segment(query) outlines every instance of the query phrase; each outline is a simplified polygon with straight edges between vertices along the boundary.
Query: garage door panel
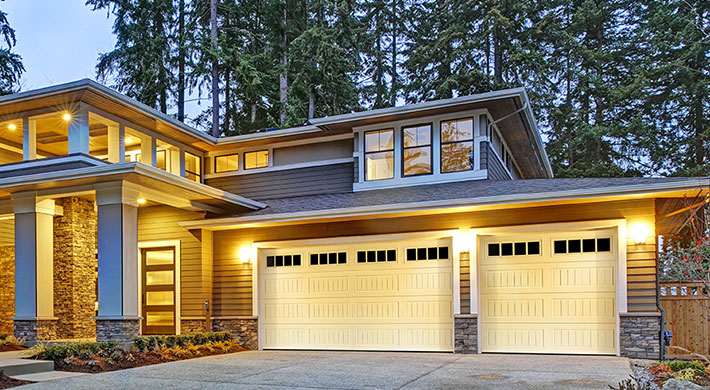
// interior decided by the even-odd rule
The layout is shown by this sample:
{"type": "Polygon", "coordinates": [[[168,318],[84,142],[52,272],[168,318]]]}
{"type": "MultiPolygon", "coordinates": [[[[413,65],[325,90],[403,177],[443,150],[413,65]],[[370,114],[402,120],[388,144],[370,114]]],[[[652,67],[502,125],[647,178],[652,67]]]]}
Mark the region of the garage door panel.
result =
{"type": "Polygon", "coordinates": [[[308,296],[313,297],[325,297],[342,295],[347,296],[350,290],[349,282],[349,278],[346,274],[345,276],[334,276],[312,277],[308,278],[308,296]]]}
{"type": "Polygon", "coordinates": [[[422,321],[439,321],[443,319],[453,318],[453,314],[452,305],[450,300],[417,300],[415,301],[405,301],[399,306],[402,308],[400,317],[405,320],[422,321]]]}
{"type": "Polygon", "coordinates": [[[278,279],[269,279],[265,281],[265,294],[272,296],[286,296],[301,295],[307,293],[307,285],[305,280],[293,277],[278,279]]]}
{"type": "Polygon", "coordinates": [[[432,292],[447,292],[451,291],[451,272],[434,272],[430,273],[425,271],[424,273],[408,273],[404,274],[404,282],[401,290],[405,293],[417,292],[421,293],[432,292]]]}
{"type": "Polygon", "coordinates": [[[377,294],[385,292],[395,292],[399,291],[399,275],[395,274],[384,275],[378,274],[372,275],[359,275],[355,276],[355,291],[358,293],[364,293],[377,294]]]}
{"type": "MultiPolygon", "coordinates": [[[[614,354],[616,350],[616,325],[617,313],[616,290],[616,254],[609,249],[609,236],[614,242],[613,231],[599,231],[529,234],[525,236],[489,237],[481,239],[481,258],[480,273],[483,279],[480,286],[481,318],[481,348],[483,352],[502,352],[614,354]],[[605,240],[604,252],[595,252],[598,245],[592,247],[593,251],[586,253],[568,253],[556,254],[552,244],[556,241],[564,240],[589,243],[589,238],[601,237],[605,240]],[[510,243],[505,256],[503,250],[505,242],[540,242],[540,248],[531,255],[525,255],[525,251],[521,250],[522,256],[510,256],[510,243]],[[493,246],[493,252],[489,251],[489,243],[493,246]]],[[[571,245],[559,250],[570,251],[571,245]]]]}

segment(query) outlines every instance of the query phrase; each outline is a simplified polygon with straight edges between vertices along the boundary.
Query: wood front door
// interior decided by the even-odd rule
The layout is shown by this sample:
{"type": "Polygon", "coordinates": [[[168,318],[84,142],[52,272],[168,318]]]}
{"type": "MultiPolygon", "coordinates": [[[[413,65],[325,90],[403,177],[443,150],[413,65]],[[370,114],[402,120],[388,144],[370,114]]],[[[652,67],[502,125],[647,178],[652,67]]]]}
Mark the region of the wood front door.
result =
{"type": "Polygon", "coordinates": [[[143,318],[142,327],[142,334],[148,335],[163,334],[176,334],[176,288],[175,247],[157,247],[141,249],[142,265],[142,314],[143,318]]]}

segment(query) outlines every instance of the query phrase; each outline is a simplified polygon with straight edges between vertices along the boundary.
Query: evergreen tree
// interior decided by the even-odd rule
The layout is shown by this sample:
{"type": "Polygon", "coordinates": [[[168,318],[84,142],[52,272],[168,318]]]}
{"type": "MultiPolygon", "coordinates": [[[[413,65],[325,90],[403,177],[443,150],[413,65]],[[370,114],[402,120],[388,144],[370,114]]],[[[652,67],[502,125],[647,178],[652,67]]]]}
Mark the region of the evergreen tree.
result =
{"type": "Polygon", "coordinates": [[[18,92],[20,79],[25,70],[23,65],[21,56],[13,52],[12,49],[16,43],[15,31],[10,25],[6,13],[0,10],[0,36],[3,42],[0,46],[0,95],[4,95],[18,92]]]}
{"type": "Polygon", "coordinates": [[[97,69],[99,80],[110,81],[115,89],[143,103],[167,113],[170,98],[176,81],[170,65],[173,61],[171,57],[172,45],[171,39],[173,22],[176,10],[172,0],[87,0],[86,4],[92,6],[94,10],[105,9],[116,17],[113,28],[117,41],[113,50],[107,53],[100,54],[97,69]]]}

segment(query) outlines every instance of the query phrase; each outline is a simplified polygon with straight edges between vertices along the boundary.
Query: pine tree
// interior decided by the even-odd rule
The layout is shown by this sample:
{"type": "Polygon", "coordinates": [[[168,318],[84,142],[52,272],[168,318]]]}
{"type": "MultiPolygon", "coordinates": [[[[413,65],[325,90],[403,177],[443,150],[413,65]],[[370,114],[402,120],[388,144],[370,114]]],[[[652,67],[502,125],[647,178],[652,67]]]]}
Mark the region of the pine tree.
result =
{"type": "Polygon", "coordinates": [[[15,31],[10,25],[6,13],[0,10],[0,35],[4,44],[0,44],[0,95],[4,95],[18,92],[20,79],[25,70],[23,65],[21,56],[11,51],[16,43],[15,31]]]}
{"type": "Polygon", "coordinates": [[[116,17],[113,28],[117,40],[115,47],[111,52],[100,54],[97,69],[99,79],[105,81],[112,80],[115,89],[143,103],[167,113],[169,101],[174,85],[174,78],[171,66],[171,29],[176,11],[172,0],[87,0],[86,4],[92,6],[94,10],[105,9],[116,17]]]}

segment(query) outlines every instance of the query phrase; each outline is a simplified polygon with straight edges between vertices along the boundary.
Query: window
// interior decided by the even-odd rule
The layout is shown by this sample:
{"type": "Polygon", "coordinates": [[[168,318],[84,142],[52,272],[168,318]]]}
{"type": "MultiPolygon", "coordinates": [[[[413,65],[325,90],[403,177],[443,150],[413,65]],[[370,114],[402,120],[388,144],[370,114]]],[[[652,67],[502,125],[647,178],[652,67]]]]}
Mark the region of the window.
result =
{"type": "Polygon", "coordinates": [[[426,248],[406,248],[406,257],[407,261],[428,260],[447,260],[449,257],[449,247],[430,247],[426,248]]]}
{"type": "Polygon", "coordinates": [[[293,255],[275,255],[266,257],[266,267],[280,267],[301,266],[301,255],[295,254],[293,255]]]}
{"type": "Polygon", "coordinates": [[[511,256],[540,255],[540,241],[531,241],[529,242],[518,242],[496,243],[492,243],[488,244],[488,256],[511,256]]]}
{"type": "Polygon", "coordinates": [[[238,154],[231,154],[233,155],[215,156],[215,172],[217,173],[235,171],[239,170],[238,154]]]}
{"type": "Polygon", "coordinates": [[[402,129],[403,149],[403,176],[412,176],[432,173],[431,125],[420,125],[418,126],[406,127],[402,129]]]}
{"type": "Polygon", "coordinates": [[[263,150],[257,151],[244,153],[244,163],[245,169],[249,169],[260,168],[269,166],[269,150],[263,150]]]}
{"type": "Polygon", "coordinates": [[[185,151],[185,177],[189,179],[197,182],[201,182],[201,157],[195,155],[185,151]]]}
{"type": "Polygon", "coordinates": [[[347,252],[331,252],[329,253],[314,253],[310,254],[310,265],[320,265],[347,264],[347,252]]]}
{"type": "Polygon", "coordinates": [[[396,262],[396,250],[392,249],[387,250],[379,250],[357,251],[357,263],[364,263],[387,262],[396,262]]]}
{"type": "Polygon", "coordinates": [[[167,161],[166,157],[167,151],[165,150],[158,150],[160,151],[156,151],[156,167],[162,170],[168,171],[167,170],[167,161]]]}
{"type": "Polygon", "coordinates": [[[473,120],[470,118],[458,120],[441,121],[441,172],[446,173],[472,170],[474,166],[473,151],[473,120]]]}
{"type": "Polygon", "coordinates": [[[554,240],[553,245],[554,254],[572,254],[602,252],[611,252],[611,238],[599,238],[595,239],[591,239],[580,239],[558,240],[554,240]]]}
{"type": "Polygon", "coordinates": [[[390,179],[394,177],[394,129],[381,130],[366,132],[364,140],[365,144],[365,180],[369,181],[376,180],[390,179]]]}

